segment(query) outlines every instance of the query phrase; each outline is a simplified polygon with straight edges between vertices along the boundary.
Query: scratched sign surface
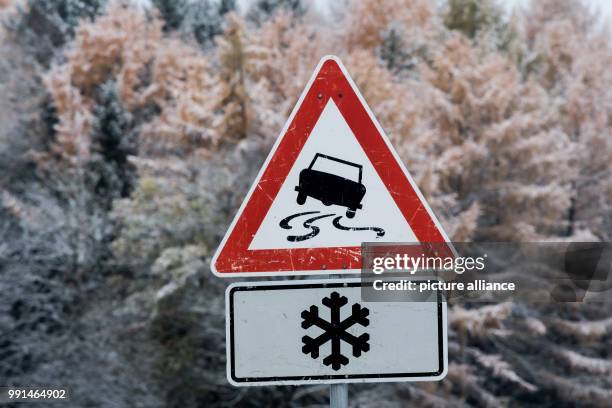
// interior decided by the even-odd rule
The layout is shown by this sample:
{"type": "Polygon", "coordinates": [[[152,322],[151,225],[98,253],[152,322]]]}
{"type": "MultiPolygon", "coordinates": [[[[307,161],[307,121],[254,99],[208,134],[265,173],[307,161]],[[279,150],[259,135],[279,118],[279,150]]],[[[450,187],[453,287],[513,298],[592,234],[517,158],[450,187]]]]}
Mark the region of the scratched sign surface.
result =
{"type": "Polygon", "coordinates": [[[318,65],[213,258],[212,270],[220,276],[286,275],[355,272],[361,269],[361,242],[448,242],[447,238],[435,217],[340,61],[335,57],[324,57],[318,65]]]}
{"type": "Polygon", "coordinates": [[[358,280],[329,280],[315,280],[233,284],[226,291],[227,371],[228,380],[235,386],[328,383],[402,381],[430,381],[443,379],[447,371],[447,337],[446,304],[437,292],[428,293],[432,301],[361,302],[361,285],[368,285],[358,280]]]}

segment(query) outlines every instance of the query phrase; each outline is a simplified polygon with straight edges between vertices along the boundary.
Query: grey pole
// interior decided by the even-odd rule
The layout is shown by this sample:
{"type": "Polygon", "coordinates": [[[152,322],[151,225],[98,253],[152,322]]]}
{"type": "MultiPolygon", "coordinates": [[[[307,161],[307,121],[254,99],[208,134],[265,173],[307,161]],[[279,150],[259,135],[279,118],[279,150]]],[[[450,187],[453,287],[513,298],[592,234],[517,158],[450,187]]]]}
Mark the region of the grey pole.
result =
{"type": "Polygon", "coordinates": [[[331,384],[330,387],[330,408],[348,408],[348,384],[331,384]]]}
{"type": "MultiPolygon", "coordinates": [[[[329,393],[330,397],[330,408],[348,408],[348,384],[331,384],[329,393]]],[[[327,279],[341,278],[343,275],[329,275],[327,279]]]]}

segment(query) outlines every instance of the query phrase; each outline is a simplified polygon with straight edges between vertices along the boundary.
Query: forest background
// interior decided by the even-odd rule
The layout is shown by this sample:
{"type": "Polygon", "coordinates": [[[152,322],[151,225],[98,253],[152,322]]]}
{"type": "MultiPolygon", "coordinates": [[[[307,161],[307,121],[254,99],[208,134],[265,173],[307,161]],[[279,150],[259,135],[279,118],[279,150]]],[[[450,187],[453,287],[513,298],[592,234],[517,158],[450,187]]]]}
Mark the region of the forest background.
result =
{"type": "MultiPolygon", "coordinates": [[[[577,0],[533,0],[509,11],[495,0],[346,0],[334,2],[323,15],[306,0],[255,0],[239,11],[234,0],[154,0],[150,2],[107,0],[0,0],[0,306],[0,382],[6,385],[55,385],[71,388],[73,406],[160,407],[231,406],[325,406],[329,394],[326,386],[235,389],[225,381],[224,282],[211,275],[208,262],[319,58],[332,53],[340,56],[451,238],[460,241],[611,241],[612,232],[612,51],[610,25],[590,3],[577,0]]],[[[351,385],[350,399],[353,406],[489,407],[510,406],[609,406],[612,396],[612,304],[504,302],[450,307],[449,376],[440,383],[351,385]]]]}

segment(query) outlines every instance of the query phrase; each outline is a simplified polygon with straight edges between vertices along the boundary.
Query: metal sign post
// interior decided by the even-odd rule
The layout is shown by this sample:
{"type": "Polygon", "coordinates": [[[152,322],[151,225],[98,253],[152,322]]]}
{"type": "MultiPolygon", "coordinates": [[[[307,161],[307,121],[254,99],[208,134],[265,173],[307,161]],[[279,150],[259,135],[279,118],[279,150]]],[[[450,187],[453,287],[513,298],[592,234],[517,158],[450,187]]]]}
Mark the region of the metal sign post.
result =
{"type": "Polygon", "coordinates": [[[348,408],[348,384],[331,384],[330,387],[330,408],[348,408]]]}
{"type": "MultiPolygon", "coordinates": [[[[344,383],[345,384],[331,384],[329,393],[330,397],[330,408],[348,408],[348,384],[344,383]]],[[[341,275],[330,275],[329,279],[336,278],[341,278],[341,275]]]]}

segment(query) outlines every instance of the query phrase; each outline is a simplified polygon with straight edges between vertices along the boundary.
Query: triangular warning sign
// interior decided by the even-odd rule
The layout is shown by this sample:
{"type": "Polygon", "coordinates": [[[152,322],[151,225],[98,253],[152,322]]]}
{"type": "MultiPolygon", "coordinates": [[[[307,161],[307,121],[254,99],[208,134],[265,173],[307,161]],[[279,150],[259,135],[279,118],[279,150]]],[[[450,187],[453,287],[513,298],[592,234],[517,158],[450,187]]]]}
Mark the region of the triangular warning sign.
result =
{"type": "Polygon", "coordinates": [[[338,58],[329,55],[321,60],[289,118],[212,260],[212,271],[220,276],[286,275],[355,272],[361,269],[361,242],[419,242],[436,243],[449,242],[446,235],[355,85],[338,58]]]}

